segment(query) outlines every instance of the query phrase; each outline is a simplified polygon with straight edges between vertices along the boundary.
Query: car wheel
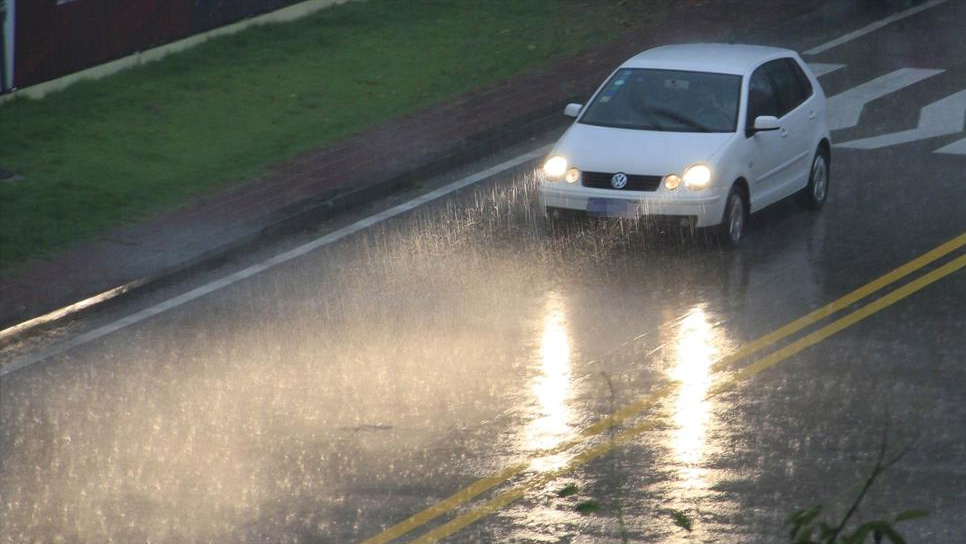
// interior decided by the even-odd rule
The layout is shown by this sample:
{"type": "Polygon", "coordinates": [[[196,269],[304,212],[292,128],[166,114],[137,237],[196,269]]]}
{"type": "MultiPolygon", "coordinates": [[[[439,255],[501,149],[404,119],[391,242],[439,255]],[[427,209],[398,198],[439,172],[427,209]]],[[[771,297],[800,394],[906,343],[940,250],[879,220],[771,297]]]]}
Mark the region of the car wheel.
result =
{"type": "Polygon", "coordinates": [[[746,202],[740,189],[738,186],[733,186],[727,197],[724,214],[721,223],[718,227],[718,231],[719,237],[723,244],[730,247],[737,246],[741,240],[746,222],[747,216],[746,202]]]}
{"type": "Polygon", "coordinates": [[[823,206],[827,198],[829,183],[829,163],[827,153],[823,150],[819,150],[816,154],[811,167],[808,184],[801,194],[801,199],[804,204],[811,209],[816,210],[820,210],[823,206]]]}

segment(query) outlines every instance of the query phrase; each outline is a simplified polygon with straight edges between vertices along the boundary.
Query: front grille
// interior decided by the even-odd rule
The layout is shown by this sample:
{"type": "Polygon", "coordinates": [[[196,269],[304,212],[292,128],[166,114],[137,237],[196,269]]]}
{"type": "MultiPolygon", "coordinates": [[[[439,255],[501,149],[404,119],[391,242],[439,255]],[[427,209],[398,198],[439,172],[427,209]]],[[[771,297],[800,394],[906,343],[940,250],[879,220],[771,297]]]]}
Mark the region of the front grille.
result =
{"type": "MultiPolygon", "coordinates": [[[[663,176],[643,175],[627,174],[628,180],[626,186],[621,189],[623,191],[656,191],[660,185],[663,176]]],[[[582,172],[581,177],[583,186],[587,187],[609,189],[615,190],[611,184],[611,179],[615,173],[589,172],[582,172]]]]}

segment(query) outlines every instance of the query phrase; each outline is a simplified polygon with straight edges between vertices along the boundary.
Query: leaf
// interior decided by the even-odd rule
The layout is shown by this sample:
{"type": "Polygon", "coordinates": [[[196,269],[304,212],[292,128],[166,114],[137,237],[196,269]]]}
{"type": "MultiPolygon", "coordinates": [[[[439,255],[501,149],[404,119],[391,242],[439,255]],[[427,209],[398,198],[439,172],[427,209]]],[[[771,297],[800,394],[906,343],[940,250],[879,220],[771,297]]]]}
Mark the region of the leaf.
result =
{"type": "Polygon", "coordinates": [[[792,526],[788,537],[793,540],[799,537],[802,530],[816,518],[821,512],[823,508],[821,505],[818,505],[796,511],[786,517],[785,524],[792,526]]]}
{"type": "Polygon", "coordinates": [[[897,514],[894,518],[894,522],[898,522],[910,520],[928,516],[929,512],[925,510],[907,510],[897,514]]]}
{"type": "Polygon", "coordinates": [[[806,523],[815,517],[823,509],[822,505],[817,505],[811,507],[798,510],[790,514],[785,521],[786,524],[800,524],[804,521],[806,523]]]}
{"type": "Polygon", "coordinates": [[[892,544],[906,544],[905,539],[893,528],[889,522],[878,520],[874,520],[862,524],[850,535],[842,540],[847,544],[860,544],[864,542],[866,537],[872,533],[876,543],[881,542],[883,536],[887,537],[892,544]]]}
{"type": "Polygon", "coordinates": [[[880,529],[889,539],[893,544],[906,544],[905,540],[889,523],[885,523],[880,529]]]}
{"type": "Polygon", "coordinates": [[[570,483],[561,489],[556,492],[557,497],[566,497],[571,496],[577,494],[579,490],[578,486],[574,483],[570,483]]]}
{"type": "Polygon", "coordinates": [[[693,528],[693,520],[685,513],[679,510],[669,509],[668,514],[672,519],[675,525],[689,532],[691,532],[693,528]]]}
{"type": "Polygon", "coordinates": [[[794,537],[793,544],[817,544],[813,537],[814,530],[815,530],[814,526],[808,525],[800,528],[794,537]]]}
{"type": "Polygon", "coordinates": [[[575,507],[575,510],[580,513],[585,515],[593,513],[599,511],[599,503],[594,500],[587,500],[577,504],[575,507]]]}
{"type": "Polygon", "coordinates": [[[842,544],[859,544],[863,543],[868,535],[875,530],[880,522],[878,521],[874,521],[872,522],[867,522],[861,525],[850,535],[843,535],[841,539],[842,544]]]}
{"type": "Polygon", "coordinates": [[[817,505],[807,509],[803,511],[802,515],[799,519],[800,524],[807,525],[811,523],[821,512],[823,507],[821,505],[817,505]]]}

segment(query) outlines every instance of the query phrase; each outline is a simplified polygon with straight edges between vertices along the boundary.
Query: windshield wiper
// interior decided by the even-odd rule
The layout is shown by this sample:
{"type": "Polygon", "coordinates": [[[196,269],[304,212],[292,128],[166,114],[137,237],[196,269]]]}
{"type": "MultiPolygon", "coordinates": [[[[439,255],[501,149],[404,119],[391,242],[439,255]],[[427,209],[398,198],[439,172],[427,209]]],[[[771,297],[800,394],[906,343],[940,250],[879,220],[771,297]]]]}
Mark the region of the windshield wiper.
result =
{"type": "Polygon", "coordinates": [[[699,130],[702,132],[713,132],[712,128],[702,124],[691,118],[682,115],[672,110],[669,110],[665,108],[656,108],[646,107],[645,111],[656,113],[699,130]]]}

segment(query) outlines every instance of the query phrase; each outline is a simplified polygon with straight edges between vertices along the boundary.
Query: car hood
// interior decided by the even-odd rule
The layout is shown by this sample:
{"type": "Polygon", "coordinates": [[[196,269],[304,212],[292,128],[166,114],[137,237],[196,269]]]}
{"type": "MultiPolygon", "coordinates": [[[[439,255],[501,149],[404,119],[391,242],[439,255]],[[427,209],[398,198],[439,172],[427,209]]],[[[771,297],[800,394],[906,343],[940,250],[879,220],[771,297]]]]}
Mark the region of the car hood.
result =
{"type": "Polygon", "coordinates": [[[651,175],[682,174],[684,169],[696,163],[708,164],[729,140],[735,137],[735,133],[687,133],[652,131],[597,126],[575,123],[559,140],[552,153],[564,156],[572,166],[584,171],[603,172],[623,172],[631,174],[651,175]]]}

